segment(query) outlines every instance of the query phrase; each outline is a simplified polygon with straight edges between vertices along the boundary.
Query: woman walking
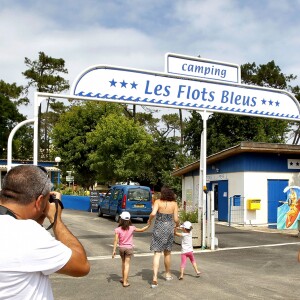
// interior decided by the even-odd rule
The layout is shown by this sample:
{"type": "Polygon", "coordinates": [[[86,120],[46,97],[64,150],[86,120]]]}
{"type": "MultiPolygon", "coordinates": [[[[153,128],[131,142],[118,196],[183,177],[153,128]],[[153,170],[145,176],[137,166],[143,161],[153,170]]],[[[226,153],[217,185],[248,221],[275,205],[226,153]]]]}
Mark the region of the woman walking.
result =
{"type": "Polygon", "coordinates": [[[155,201],[152,212],[151,212],[148,223],[150,226],[154,217],[156,217],[153,229],[152,238],[150,248],[150,250],[154,251],[153,264],[153,279],[151,287],[154,288],[158,286],[157,280],[160,258],[162,251],[164,254],[165,276],[165,280],[172,280],[173,278],[170,272],[171,258],[171,252],[174,239],[174,227],[179,226],[178,211],[178,206],[176,200],[176,196],[172,189],[164,186],[161,190],[161,195],[160,199],[155,201]]]}

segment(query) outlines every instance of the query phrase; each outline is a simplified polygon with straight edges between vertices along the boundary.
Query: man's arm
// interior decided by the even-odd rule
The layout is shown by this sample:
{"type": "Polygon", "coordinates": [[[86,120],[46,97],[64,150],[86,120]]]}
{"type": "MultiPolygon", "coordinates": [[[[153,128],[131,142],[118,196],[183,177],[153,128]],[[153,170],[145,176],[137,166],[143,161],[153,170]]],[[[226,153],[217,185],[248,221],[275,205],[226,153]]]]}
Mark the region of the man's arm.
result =
{"type": "MultiPolygon", "coordinates": [[[[53,232],[56,239],[72,250],[72,254],[68,262],[61,269],[56,272],[62,274],[71,276],[78,277],[84,276],[88,274],[90,270],[90,265],[87,259],[86,253],[82,245],[78,239],[73,235],[63,222],[61,217],[62,211],[61,207],[58,204],[58,210],[57,219],[53,227],[53,232]]],[[[47,211],[47,217],[51,223],[54,221],[54,214],[56,209],[54,203],[49,203],[47,211]]],[[[59,200],[61,194],[52,192],[59,200]]]]}
{"type": "Polygon", "coordinates": [[[88,274],[90,270],[90,265],[87,259],[86,253],[82,245],[79,241],[69,230],[62,221],[60,217],[58,217],[53,227],[53,231],[56,239],[63,243],[65,245],[72,250],[72,254],[69,260],[64,267],[60,269],[57,273],[63,274],[71,276],[78,277],[84,276],[88,274]]]}

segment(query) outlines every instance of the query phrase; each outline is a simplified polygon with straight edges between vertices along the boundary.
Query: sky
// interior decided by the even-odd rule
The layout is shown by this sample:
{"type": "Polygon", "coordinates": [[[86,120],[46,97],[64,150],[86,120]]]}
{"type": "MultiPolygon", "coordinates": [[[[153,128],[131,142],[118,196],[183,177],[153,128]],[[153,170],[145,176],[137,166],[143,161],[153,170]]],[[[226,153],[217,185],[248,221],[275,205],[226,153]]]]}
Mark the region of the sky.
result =
{"type": "MultiPolygon", "coordinates": [[[[53,0],[49,1],[37,0],[0,0],[0,79],[8,83],[27,84],[22,73],[26,70],[25,57],[34,60],[38,60],[38,53],[42,52],[51,57],[64,59],[68,74],[64,76],[71,84],[82,71],[93,65],[106,64],[153,71],[164,72],[165,54],[169,52],[190,56],[200,56],[207,59],[227,62],[241,65],[247,63],[265,64],[274,60],[284,74],[299,76],[294,85],[300,84],[300,17],[300,0],[128,0],[53,0]]],[[[31,104],[21,112],[31,118],[33,115],[33,98],[31,104]]]]}

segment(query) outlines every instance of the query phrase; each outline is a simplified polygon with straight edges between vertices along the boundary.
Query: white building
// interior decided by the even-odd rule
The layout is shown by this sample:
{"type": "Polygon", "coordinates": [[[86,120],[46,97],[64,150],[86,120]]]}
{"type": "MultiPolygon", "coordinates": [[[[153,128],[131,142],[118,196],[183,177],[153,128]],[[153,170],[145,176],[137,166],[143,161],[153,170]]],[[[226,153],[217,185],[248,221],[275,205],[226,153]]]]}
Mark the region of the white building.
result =
{"type": "MultiPolygon", "coordinates": [[[[279,201],[286,201],[286,195],[283,191],[286,186],[300,186],[300,146],[294,145],[261,143],[249,142],[241,142],[243,143],[207,157],[207,186],[214,196],[214,203],[219,221],[247,224],[277,224],[277,207],[282,203],[279,201]]],[[[186,203],[187,207],[192,206],[196,207],[198,202],[199,182],[199,161],[198,161],[172,172],[172,176],[182,176],[182,198],[186,203]]]]}

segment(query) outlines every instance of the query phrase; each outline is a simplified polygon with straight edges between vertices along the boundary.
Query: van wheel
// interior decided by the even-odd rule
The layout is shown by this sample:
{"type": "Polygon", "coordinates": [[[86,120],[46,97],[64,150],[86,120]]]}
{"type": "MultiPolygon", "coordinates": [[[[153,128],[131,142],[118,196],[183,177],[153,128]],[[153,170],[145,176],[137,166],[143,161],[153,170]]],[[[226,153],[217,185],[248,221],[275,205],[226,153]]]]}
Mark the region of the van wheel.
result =
{"type": "Polygon", "coordinates": [[[115,215],[115,221],[118,222],[119,222],[120,216],[118,213],[115,215]]]}
{"type": "Polygon", "coordinates": [[[103,214],[100,207],[98,209],[98,216],[101,217],[103,216],[103,214]]]}

